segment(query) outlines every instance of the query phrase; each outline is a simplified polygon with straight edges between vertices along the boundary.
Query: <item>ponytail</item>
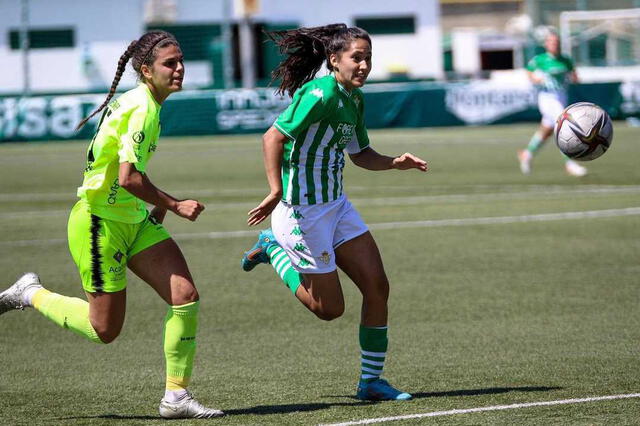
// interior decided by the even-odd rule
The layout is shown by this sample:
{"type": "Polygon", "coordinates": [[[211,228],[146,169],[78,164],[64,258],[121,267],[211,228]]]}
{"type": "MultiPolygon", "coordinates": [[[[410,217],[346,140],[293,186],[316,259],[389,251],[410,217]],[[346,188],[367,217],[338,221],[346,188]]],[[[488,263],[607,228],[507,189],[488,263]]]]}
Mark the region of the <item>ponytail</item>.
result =
{"type": "Polygon", "coordinates": [[[349,29],[345,24],[333,24],[325,26],[305,28],[267,33],[268,37],[278,46],[280,53],[286,55],[285,59],[280,63],[272,73],[272,82],[279,79],[280,81],[277,93],[282,95],[287,91],[291,97],[300,86],[313,79],[330,53],[326,49],[334,36],[349,29]]]}
{"type": "Polygon", "coordinates": [[[179,44],[173,35],[164,31],[151,31],[146,33],[137,40],[131,42],[119,59],[115,76],[108,94],[102,105],[81,121],[75,129],[80,130],[87,121],[107,106],[114,95],[123,73],[130,58],[132,58],[132,65],[140,81],[144,80],[141,70],[142,65],[151,66],[156,59],[157,49],[172,45],[179,46],[179,44]]]}
{"type": "Polygon", "coordinates": [[[121,56],[118,62],[116,73],[113,80],[110,90],[105,100],[102,105],[81,121],[76,128],[76,131],[81,129],[84,125],[90,119],[103,109],[109,102],[112,98],[115,93],[117,87],[127,64],[132,55],[135,48],[137,44],[137,40],[131,42],[128,47],[125,51],[121,56]]]}

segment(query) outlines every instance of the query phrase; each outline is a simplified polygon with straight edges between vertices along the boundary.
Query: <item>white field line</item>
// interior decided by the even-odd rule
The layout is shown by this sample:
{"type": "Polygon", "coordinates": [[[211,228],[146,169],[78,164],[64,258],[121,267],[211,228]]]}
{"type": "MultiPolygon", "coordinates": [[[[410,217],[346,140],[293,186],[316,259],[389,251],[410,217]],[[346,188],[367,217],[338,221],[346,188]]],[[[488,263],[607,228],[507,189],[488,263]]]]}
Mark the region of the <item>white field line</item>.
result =
{"type": "MultiPolygon", "coordinates": [[[[355,206],[388,206],[415,205],[433,203],[461,203],[473,201],[488,201],[562,198],[567,196],[592,195],[633,194],[640,194],[640,186],[623,186],[621,187],[558,188],[544,188],[527,191],[517,192],[483,193],[454,194],[419,196],[397,197],[362,198],[349,198],[355,206]]],[[[69,215],[69,210],[48,210],[4,212],[0,213],[0,219],[11,219],[27,217],[40,217],[65,216],[69,215]]],[[[214,202],[206,204],[209,208],[218,211],[240,209],[250,209],[258,203],[258,199],[254,202],[227,202],[219,204],[214,202]]],[[[200,196],[221,194],[221,192],[202,190],[191,194],[200,196]]],[[[42,195],[55,196],[61,194],[30,194],[34,195],[42,195]]],[[[0,203],[2,196],[7,194],[0,194],[0,203]]],[[[71,200],[68,194],[64,196],[71,200]]]]}
{"type": "MultiPolygon", "coordinates": [[[[421,228],[434,227],[457,226],[485,225],[565,220],[603,218],[640,215],[640,207],[633,207],[629,208],[571,212],[551,213],[515,216],[466,218],[462,219],[448,219],[417,221],[389,222],[369,224],[369,228],[373,230],[385,230],[403,228],[421,228]]],[[[239,238],[257,236],[257,230],[243,230],[241,231],[226,231],[203,233],[179,233],[172,236],[177,240],[193,240],[239,238]]],[[[21,247],[43,245],[53,245],[66,243],[67,239],[45,239],[0,241],[0,247],[21,247]]]]}
{"type": "Polygon", "coordinates": [[[633,393],[631,394],[625,394],[580,398],[537,402],[490,406],[464,409],[458,409],[397,416],[366,419],[338,423],[326,424],[322,426],[346,426],[368,424],[388,422],[402,420],[455,415],[491,411],[495,411],[544,406],[548,406],[572,404],[633,398],[640,398],[640,393],[633,393]]]}
{"type": "MultiPolygon", "coordinates": [[[[436,195],[412,197],[400,197],[402,198],[418,200],[444,200],[469,197],[503,197],[507,198],[511,196],[524,197],[528,195],[541,196],[547,195],[629,193],[640,193],[640,185],[586,185],[577,187],[557,185],[532,185],[528,186],[506,185],[468,185],[463,188],[478,191],[499,191],[495,193],[484,193],[480,192],[464,194],[436,195]]],[[[236,196],[256,195],[255,205],[260,201],[259,196],[267,193],[265,188],[229,188],[227,189],[172,189],[165,191],[171,194],[182,196],[205,197],[211,197],[227,195],[236,196]]],[[[0,193],[0,203],[54,201],[73,201],[77,200],[76,194],[71,191],[60,193],[51,192],[47,193],[0,193]]],[[[376,188],[382,190],[394,190],[410,192],[411,186],[377,186],[376,188]]],[[[353,186],[348,189],[354,193],[371,189],[371,187],[353,186]]],[[[451,187],[436,186],[429,186],[430,190],[449,189],[451,187]]],[[[351,201],[355,203],[359,200],[368,200],[368,198],[357,198],[349,197],[351,201]]],[[[398,197],[387,197],[379,200],[394,200],[398,197]]]]}

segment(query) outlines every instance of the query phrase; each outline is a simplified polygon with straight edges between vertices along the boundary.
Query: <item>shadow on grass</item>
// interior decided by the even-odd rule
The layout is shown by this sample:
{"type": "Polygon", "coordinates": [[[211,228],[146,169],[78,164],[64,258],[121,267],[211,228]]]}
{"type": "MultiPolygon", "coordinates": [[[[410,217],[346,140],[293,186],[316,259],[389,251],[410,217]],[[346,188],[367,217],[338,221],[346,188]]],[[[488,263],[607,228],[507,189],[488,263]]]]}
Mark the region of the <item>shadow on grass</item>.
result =
{"type": "Polygon", "coordinates": [[[94,419],[99,419],[122,420],[152,420],[157,421],[163,419],[159,416],[139,415],[140,416],[132,415],[104,414],[100,415],[74,416],[57,418],[53,420],[71,420],[94,419]]]}
{"type": "Polygon", "coordinates": [[[479,389],[458,390],[437,392],[417,392],[412,394],[415,399],[422,398],[446,397],[459,396],[472,396],[483,395],[498,394],[512,392],[545,392],[562,389],[562,387],[552,387],[540,386],[534,387],[528,386],[530,387],[499,387],[479,389]]]}
{"type": "Polygon", "coordinates": [[[266,405],[250,407],[239,409],[230,409],[224,410],[227,415],[244,415],[249,414],[256,415],[285,414],[297,412],[308,412],[321,410],[335,407],[362,406],[374,404],[377,402],[356,400],[358,402],[319,403],[297,404],[271,405],[266,405]]]}
{"type": "MultiPolygon", "coordinates": [[[[226,415],[260,415],[283,414],[298,412],[308,412],[322,410],[334,407],[349,406],[362,406],[380,403],[378,402],[356,400],[355,396],[351,395],[327,395],[323,397],[347,398],[354,399],[354,402],[319,403],[297,404],[269,405],[265,405],[236,409],[224,409],[226,415]]],[[[474,389],[469,389],[435,392],[415,392],[412,394],[415,399],[445,397],[486,395],[513,392],[545,392],[562,389],[561,387],[553,387],[539,386],[537,387],[501,387],[474,389]]],[[[111,414],[102,414],[104,415],[69,417],[61,418],[56,420],[102,419],[121,420],[159,420],[160,416],[131,416],[111,414]]]]}
{"type": "MultiPolygon", "coordinates": [[[[355,399],[355,402],[319,403],[301,404],[267,405],[243,408],[244,409],[230,409],[224,410],[227,415],[236,415],[251,414],[255,415],[284,414],[295,412],[302,412],[315,411],[334,407],[347,406],[359,406],[375,404],[380,402],[356,400],[353,394],[347,395],[328,395],[323,397],[334,397],[355,399]]],[[[476,389],[458,390],[438,392],[415,392],[412,394],[415,399],[441,397],[464,396],[470,396],[496,394],[511,392],[545,392],[562,389],[561,387],[543,387],[503,387],[476,389]]]]}
{"type": "MultiPolygon", "coordinates": [[[[562,387],[530,386],[525,387],[497,387],[491,388],[469,389],[447,391],[435,392],[412,392],[413,399],[444,397],[467,396],[472,396],[498,394],[512,392],[545,392],[563,389],[562,387]]],[[[328,397],[355,398],[352,394],[350,395],[325,395],[328,397]]]]}

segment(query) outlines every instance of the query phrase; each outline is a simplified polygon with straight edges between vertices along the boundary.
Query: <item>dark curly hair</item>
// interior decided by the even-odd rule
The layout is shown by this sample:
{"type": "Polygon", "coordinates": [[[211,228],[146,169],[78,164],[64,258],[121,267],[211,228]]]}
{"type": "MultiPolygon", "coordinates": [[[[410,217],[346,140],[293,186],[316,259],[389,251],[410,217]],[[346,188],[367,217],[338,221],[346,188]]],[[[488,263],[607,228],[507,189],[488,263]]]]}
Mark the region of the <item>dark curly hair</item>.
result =
{"type": "Polygon", "coordinates": [[[370,35],[363,29],[356,27],[349,27],[344,24],[333,24],[324,26],[303,28],[293,30],[279,31],[267,33],[268,37],[278,46],[280,52],[286,55],[285,59],[280,63],[272,73],[272,81],[280,79],[280,84],[276,93],[283,94],[287,91],[291,97],[300,86],[313,79],[325,61],[329,70],[334,70],[329,61],[330,54],[338,54],[348,49],[352,41],[356,39],[364,39],[371,45],[370,35]]]}

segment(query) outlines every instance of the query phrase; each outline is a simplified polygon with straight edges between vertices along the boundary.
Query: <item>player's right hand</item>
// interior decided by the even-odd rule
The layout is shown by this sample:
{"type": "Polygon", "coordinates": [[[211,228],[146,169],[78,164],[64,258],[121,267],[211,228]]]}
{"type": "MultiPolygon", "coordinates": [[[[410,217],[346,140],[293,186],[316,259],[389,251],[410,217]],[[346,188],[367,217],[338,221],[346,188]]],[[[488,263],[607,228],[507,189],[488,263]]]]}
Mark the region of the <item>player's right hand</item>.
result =
{"type": "Polygon", "coordinates": [[[179,216],[194,222],[199,215],[205,208],[205,206],[199,202],[195,200],[182,200],[178,201],[174,212],[179,216]]]}
{"type": "Polygon", "coordinates": [[[247,223],[250,227],[258,224],[264,221],[268,217],[278,204],[281,197],[277,194],[269,193],[259,205],[248,212],[249,219],[248,217],[247,223]]]}

